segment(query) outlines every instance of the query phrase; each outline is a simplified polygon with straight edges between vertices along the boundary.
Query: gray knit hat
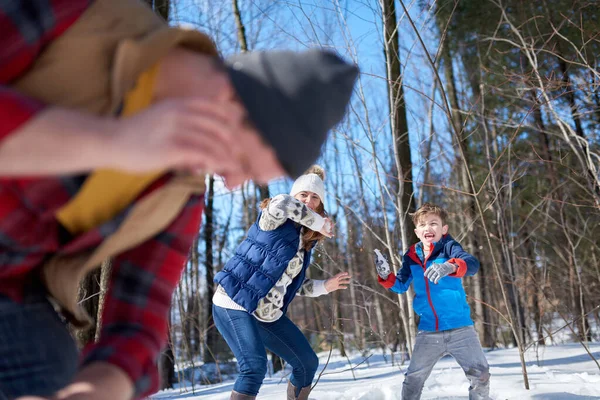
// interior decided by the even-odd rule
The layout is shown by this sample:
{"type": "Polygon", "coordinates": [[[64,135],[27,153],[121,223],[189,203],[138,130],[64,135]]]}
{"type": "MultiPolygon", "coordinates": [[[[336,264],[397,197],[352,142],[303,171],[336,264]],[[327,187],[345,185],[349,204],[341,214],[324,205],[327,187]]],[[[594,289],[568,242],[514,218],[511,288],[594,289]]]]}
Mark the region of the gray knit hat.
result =
{"type": "Polygon", "coordinates": [[[330,129],[342,119],[350,99],[359,69],[355,65],[347,63],[334,53],[316,49],[302,52],[276,51],[243,53],[229,57],[225,62],[230,78],[238,96],[246,108],[250,118],[266,142],[274,148],[279,161],[286,171],[294,178],[298,177],[319,157],[321,148],[330,129]]]}

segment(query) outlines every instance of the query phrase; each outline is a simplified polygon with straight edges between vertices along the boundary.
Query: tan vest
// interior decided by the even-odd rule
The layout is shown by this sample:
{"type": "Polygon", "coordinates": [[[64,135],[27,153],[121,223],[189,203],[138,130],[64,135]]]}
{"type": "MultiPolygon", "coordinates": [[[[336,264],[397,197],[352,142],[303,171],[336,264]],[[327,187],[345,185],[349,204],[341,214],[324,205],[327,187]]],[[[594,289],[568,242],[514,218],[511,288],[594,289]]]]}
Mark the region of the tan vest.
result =
{"type": "MultiPolygon", "coordinates": [[[[162,59],[173,47],[182,46],[198,52],[216,55],[217,51],[213,42],[201,32],[170,27],[139,0],[95,0],[79,19],[61,36],[45,49],[25,75],[12,84],[15,89],[45,103],[93,113],[99,115],[115,115],[125,95],[134,87],[139,76],[162,59]]],[[[85,327],[91,319],[77,303],[77,295],[80,282],[88,272],[98,267],[105,259],[113,257],[146,241],[162,231],[176,218],[191,195],[205,193],[204,176],[181,176],[176,177],[135,204],[125,220],[114,234],[104,240],[97,248],[85,253],[68,256],[55,256],[44,265],[42,271],[43,278],[50,294],[61,307],[66,317],[76,326],[85,327]]]]}

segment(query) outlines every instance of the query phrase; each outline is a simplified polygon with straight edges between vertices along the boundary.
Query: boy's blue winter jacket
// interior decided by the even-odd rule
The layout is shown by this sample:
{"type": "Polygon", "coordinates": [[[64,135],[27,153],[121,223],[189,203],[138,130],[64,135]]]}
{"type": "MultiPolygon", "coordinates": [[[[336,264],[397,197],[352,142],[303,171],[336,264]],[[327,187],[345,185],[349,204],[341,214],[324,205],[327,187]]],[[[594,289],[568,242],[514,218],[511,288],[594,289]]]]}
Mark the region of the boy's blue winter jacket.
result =
{"type": "Polygon", "coordinates": [[[410,284],[414,282],[415,297],[413,303],[414,311],[420,316],[419,329],[427,331],[443,331],[473,325],[470,315],[470,310],[461,280],[464,275],[470,276],[475,274],[479,268],[479,261],[463,249],[464,248],[448,234],[443,236],[439,242],[432,244],[433,248],[428,257],[424,262],[422,241],[414,245],[404,254],[401,269],[396,276],[381,282],[384,286],[397,293],[403,293],[408,290],[410,284]],[[457,270],[454,274],[448,275],[435,284],[424,277],[424,270],[435,263],[442,263],[448,261],[457,265],[457,270]]]}
{"type": "MultiPolygon", "coordinates": [[[[231,299],[250,313],[256,310],[259,300],[266,296],[287,268],[290,261],[298,251],[301,230],[301,226],[289,219],[277,229],[270,231],[261,230],[258,223],[261,215],[249,230],[246,238],[237,248],[233,257],[229,260],[221,271],[216,274],[214,281],[222,286],[231,299]]],[[[303,266],[301,271],[287,288],[282,309],[284,314],[304,281],[307,269],[310,263],[312,251],[305,251],[303,266]]]]}

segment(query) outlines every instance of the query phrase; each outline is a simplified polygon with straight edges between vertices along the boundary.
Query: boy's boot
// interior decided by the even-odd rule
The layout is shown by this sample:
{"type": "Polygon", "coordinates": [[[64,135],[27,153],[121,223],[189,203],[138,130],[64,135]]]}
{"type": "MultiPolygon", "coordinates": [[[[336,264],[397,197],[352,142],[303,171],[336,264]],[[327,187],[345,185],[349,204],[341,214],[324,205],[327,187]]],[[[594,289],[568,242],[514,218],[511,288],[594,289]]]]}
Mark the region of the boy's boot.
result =
{"type": "Polygon", "coordinates": [[[308,397],[311,391],[311,387],[310,385],[302,388],[299,393],[296,397],[296,392],[297,388],[292,384],[288,380],[287,395],[287,400],[308,400],[308,397]]]}
{"type": "Polygon", "coordinates": [[[239,393],[235,391],[232,391],[230,398],[230,400],[255,400],[256,398],[256,396],[252,396],[244,394],[239,393]]]}

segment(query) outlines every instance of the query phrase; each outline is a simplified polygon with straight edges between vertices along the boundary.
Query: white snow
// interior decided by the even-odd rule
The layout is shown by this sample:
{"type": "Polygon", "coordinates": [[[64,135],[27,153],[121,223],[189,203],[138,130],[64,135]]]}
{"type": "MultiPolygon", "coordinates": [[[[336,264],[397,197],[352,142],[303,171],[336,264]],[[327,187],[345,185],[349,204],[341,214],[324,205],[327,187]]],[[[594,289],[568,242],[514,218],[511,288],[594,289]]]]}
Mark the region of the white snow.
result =
{"type": "MultiPolygon", "coordinates": [[[[529,374],[530,390],[524,388],[519,357],[516,349],[504,349],[487,352],[486,356],[491,368],[491,397],[496,400],[512,399],[565,400],[600,399],[600,369],[579,343],[539,347],[537,355],[535,349],[529,349],[525,356],[529,374]]],[[[389,354],[386,362],[380,352],[376,352],[366,362],[358,352],[350,357],[354,370],[350,370],[348,360],[334,353],[318,383],[309,397],[313,400],[384,400],[401,399],[401,389],[407,364],[400,366],[391,364],[389,354]]],[[[439,361],[425,385],[422,399],[468,399],[468,382],[459,366],[450,356],[439,361]]],[[[233,380],[219,384],[207,386],[195,385],[194,389],[189,385],[174,390],[158,392],[153,399],[179,399],[194,400],[201,399],[228,400],[233,386],[233,380]]],[[[261,400],[285,398],[287,370],[274,377],[266,378],[257,399],[261,400]]],[[[600,343],[589,343],[590,352],[596,359],[600,359],[600,343]]],[[[319,354],[321,362],[318,375],[326,363],[329,352],[319,354]]]]}

